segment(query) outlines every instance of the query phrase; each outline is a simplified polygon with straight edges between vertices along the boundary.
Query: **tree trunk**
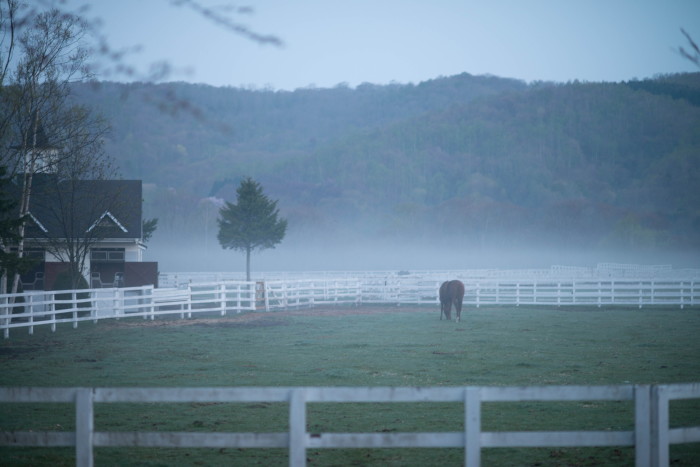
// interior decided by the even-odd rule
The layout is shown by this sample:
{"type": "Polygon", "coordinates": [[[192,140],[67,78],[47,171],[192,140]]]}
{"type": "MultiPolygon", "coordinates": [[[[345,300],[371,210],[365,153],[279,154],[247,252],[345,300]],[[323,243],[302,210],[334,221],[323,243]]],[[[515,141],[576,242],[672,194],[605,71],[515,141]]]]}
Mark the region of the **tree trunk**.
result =
{"type": "MultiPolygon", "coordinates": [[[[29,212],[29,204],[31,193],[32,178],[33,173],[25,173],[22,193],[22,197],[20,201],[20,212],[19,214],[20,218],[24,218],[29,212]]],[[[18,231],[18,235],[17,256],[19,259],[23,258],[25,242],[25,230],[26,220],[20,224],[18,231]]],[[[18,271],[15,271],[12,286],[11,293],[17,293],[20,279],[20,275],[18,271]]],[[[32,160],[31,169],[35,168],[32,160]]]]}
{"type": "MultiPolygon", "coordinates": [[[[24,163],[24,172],[23,183],[19,214],[20,218],[24,218],[28,214],[32,187],[33,176],[36,169],[37,155],[36,151],[39,120],[38,112],[34,115],[32,125],[32,140],[31,153],[27,145],[26,138],[23,138],[22,151],[22,161],[19,163],[24,163]],[[29,155],[29,163],[27,167],[27,155],[29,155]]],[[[24,253],[26,220],[20,224],[18,231],[18,236],[17,257],[21,259],[24,253]]],[[[11,293],[17,293],[20,279],[20,275],[17,270],[14,275],[11,293]]]]}
{"type": "Polygon", "coordinates": [[[251,248],[249,247],[247,248],[246,249],[246,281],[250,282],[250,264],[251,248]]]}

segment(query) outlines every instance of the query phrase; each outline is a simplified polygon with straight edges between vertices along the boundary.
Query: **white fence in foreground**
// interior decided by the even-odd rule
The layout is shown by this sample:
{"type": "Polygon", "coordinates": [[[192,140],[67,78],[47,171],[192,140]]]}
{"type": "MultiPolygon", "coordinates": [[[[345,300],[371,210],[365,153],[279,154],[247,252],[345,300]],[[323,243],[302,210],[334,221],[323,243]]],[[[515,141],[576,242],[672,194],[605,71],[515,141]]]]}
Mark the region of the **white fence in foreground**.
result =
{"type": "Polygon", "coordinates": [[[0,446],[75,446],[77,466],[92,466],[94,447],[287,448],[290,466],[305,466],[307,448],[464,448],[465,466],[474,467],[481,465],[481,447],[634,446],[636,467],[669,466],[669,444],[700,442],[700,426],[669,428],[669,404],[671,400],[700,398],[700,383],[659,385],[516,387],[331,387],[251,388],[0,388],[0,403],[74,403],[76,407],[76,432],[0,432],[0,446]],[[146,403],[151,402],[166,403],[285,402],[289,404],[289,432],[262,433],[180,432],[112,432],[95,430],[94,403],[146,403]],[[308,403],[342,403],[351,402],[462,402],[464,409],[464,430],[460,432],[352,433],[308,433],[306,418],[308,403]],[[481,406],[484,402],[552,401],[588,401],[593,400],[634,401],[634,429],[627,431],[593,431],[511,432],[507,431],[485,432],[481,431],[481,406]]]}
{"type": "MultiPolygon", "coordinates": [[[[82,321],[139,316],[153,319],[157,316],[179,314],[183,319],[195,313],[212,313],[223,315],[230,312],[259,311],[344,304],[407,305],[435,306],[438,311],[438,288],[445,278],[434,275],[381,276],[371,275],[359,278],[336,278],[262,281],[258,282],[232,281],[209,283],[189,282],[180,288],[155,288],[151,286],[128,288],[45,291],[0,295],[0,327],[7,339],[11,328],[28,328],[30,335],[36,325],[50,325],[53,331],[58,323],[71,323],[75,327],[82,321]]],[[[465,278],[465,295],[463,303],[467,308],[491,305],[524,306],[528,305],[545,306],[677,306],[681,308],[700,305],[700,278],[623,279],[579,279],[543,277],[535,278],[465,278]]]]}

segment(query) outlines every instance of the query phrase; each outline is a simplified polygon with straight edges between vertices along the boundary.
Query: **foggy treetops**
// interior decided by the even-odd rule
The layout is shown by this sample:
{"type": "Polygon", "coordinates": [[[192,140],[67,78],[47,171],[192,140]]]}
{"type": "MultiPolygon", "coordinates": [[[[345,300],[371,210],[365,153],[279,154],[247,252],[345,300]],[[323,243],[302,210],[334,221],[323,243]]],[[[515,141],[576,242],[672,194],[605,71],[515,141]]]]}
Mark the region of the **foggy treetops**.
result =
{"type": "Polygon", "coordinates": [[[145,215],[159,218],[158,236],[215,237],[217,207],[210,200],[234,201],[236,186],[248,176],[255,178],[278,203],[292,236],[320,238],[339,234],[374,238],[451,239],[466,244],[479,244],[499,239],[561,240],[580,247],[605,245],[650,248],[699,248],[700,239],[700,72],[622,83],[534,83],[465,74],[409,85],[361,85],[354,89],[341,85],[331,89],[306,88],[290,92],[221,88],[181,83],[77,85],[77,99],[94,107],[110,120],[113,128],[105,148],[118,161],[124,177],[144,180],[145,215]],[[153,103],[172,92],[191,103],[195,111],[163,110],[153,103]]]}

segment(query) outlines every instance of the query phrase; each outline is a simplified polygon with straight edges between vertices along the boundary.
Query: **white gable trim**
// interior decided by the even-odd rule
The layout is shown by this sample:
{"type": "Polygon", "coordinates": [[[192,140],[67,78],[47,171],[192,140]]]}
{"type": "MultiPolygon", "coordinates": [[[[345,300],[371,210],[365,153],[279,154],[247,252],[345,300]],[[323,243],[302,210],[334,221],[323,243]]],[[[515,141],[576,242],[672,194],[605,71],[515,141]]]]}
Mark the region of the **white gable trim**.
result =
{"type": "Polygon", "coordinates": [[[101,221],[106,217],[112,220],[119,229],[120,229],[125,233],[129,232],[109,211],[105,211],[87,230],[87,232],[91,232],[94,228],[98,226],[101,221]]]}
{"type": "Polygon", "coordinates": [[[45,227],[31,212],[27,212],[27,214],[35,224],[42,232],[47,233],[48,233],[48,231],[45,227]]]}

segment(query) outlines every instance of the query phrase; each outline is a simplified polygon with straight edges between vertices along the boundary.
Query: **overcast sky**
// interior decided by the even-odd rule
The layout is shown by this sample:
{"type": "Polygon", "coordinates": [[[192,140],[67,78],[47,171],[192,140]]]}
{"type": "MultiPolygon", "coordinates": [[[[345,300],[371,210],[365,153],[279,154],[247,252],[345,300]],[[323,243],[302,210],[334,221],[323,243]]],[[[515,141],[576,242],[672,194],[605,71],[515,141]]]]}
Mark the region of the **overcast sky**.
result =
{"type": "MultiPolygon", "coordinates": [[[[224,86],[240,86],[291,90],[310,86],[331,87],[343,82],[353,87],[364,82],[377,84],[418,82],[465,72],[477,75],[488,74],[531,81],[615,81],[652,77],[657,74],[700,70],[677,53],[678,47],[688,45],[679,28],[684,28],[700,43],[700,0],[261,0],[243,0],[234,4],[251,6],[254,12],[234,17],[257,34],[274,35],[284,43],[281,47],[260,44],[213,24],[187,6],[175,6],[168,0],[70,0],[70,5],[91,4],[87,17],[102,19],[102,30],[114,49],[141,45],[141,51],[130,55],[128,61],[147,71],[150,63],[166,60],[178,70],[168,79],[224,86]]],[[[226,5],[228,0],[198,0],[202,5],[215,6],[226,5]]]]}

